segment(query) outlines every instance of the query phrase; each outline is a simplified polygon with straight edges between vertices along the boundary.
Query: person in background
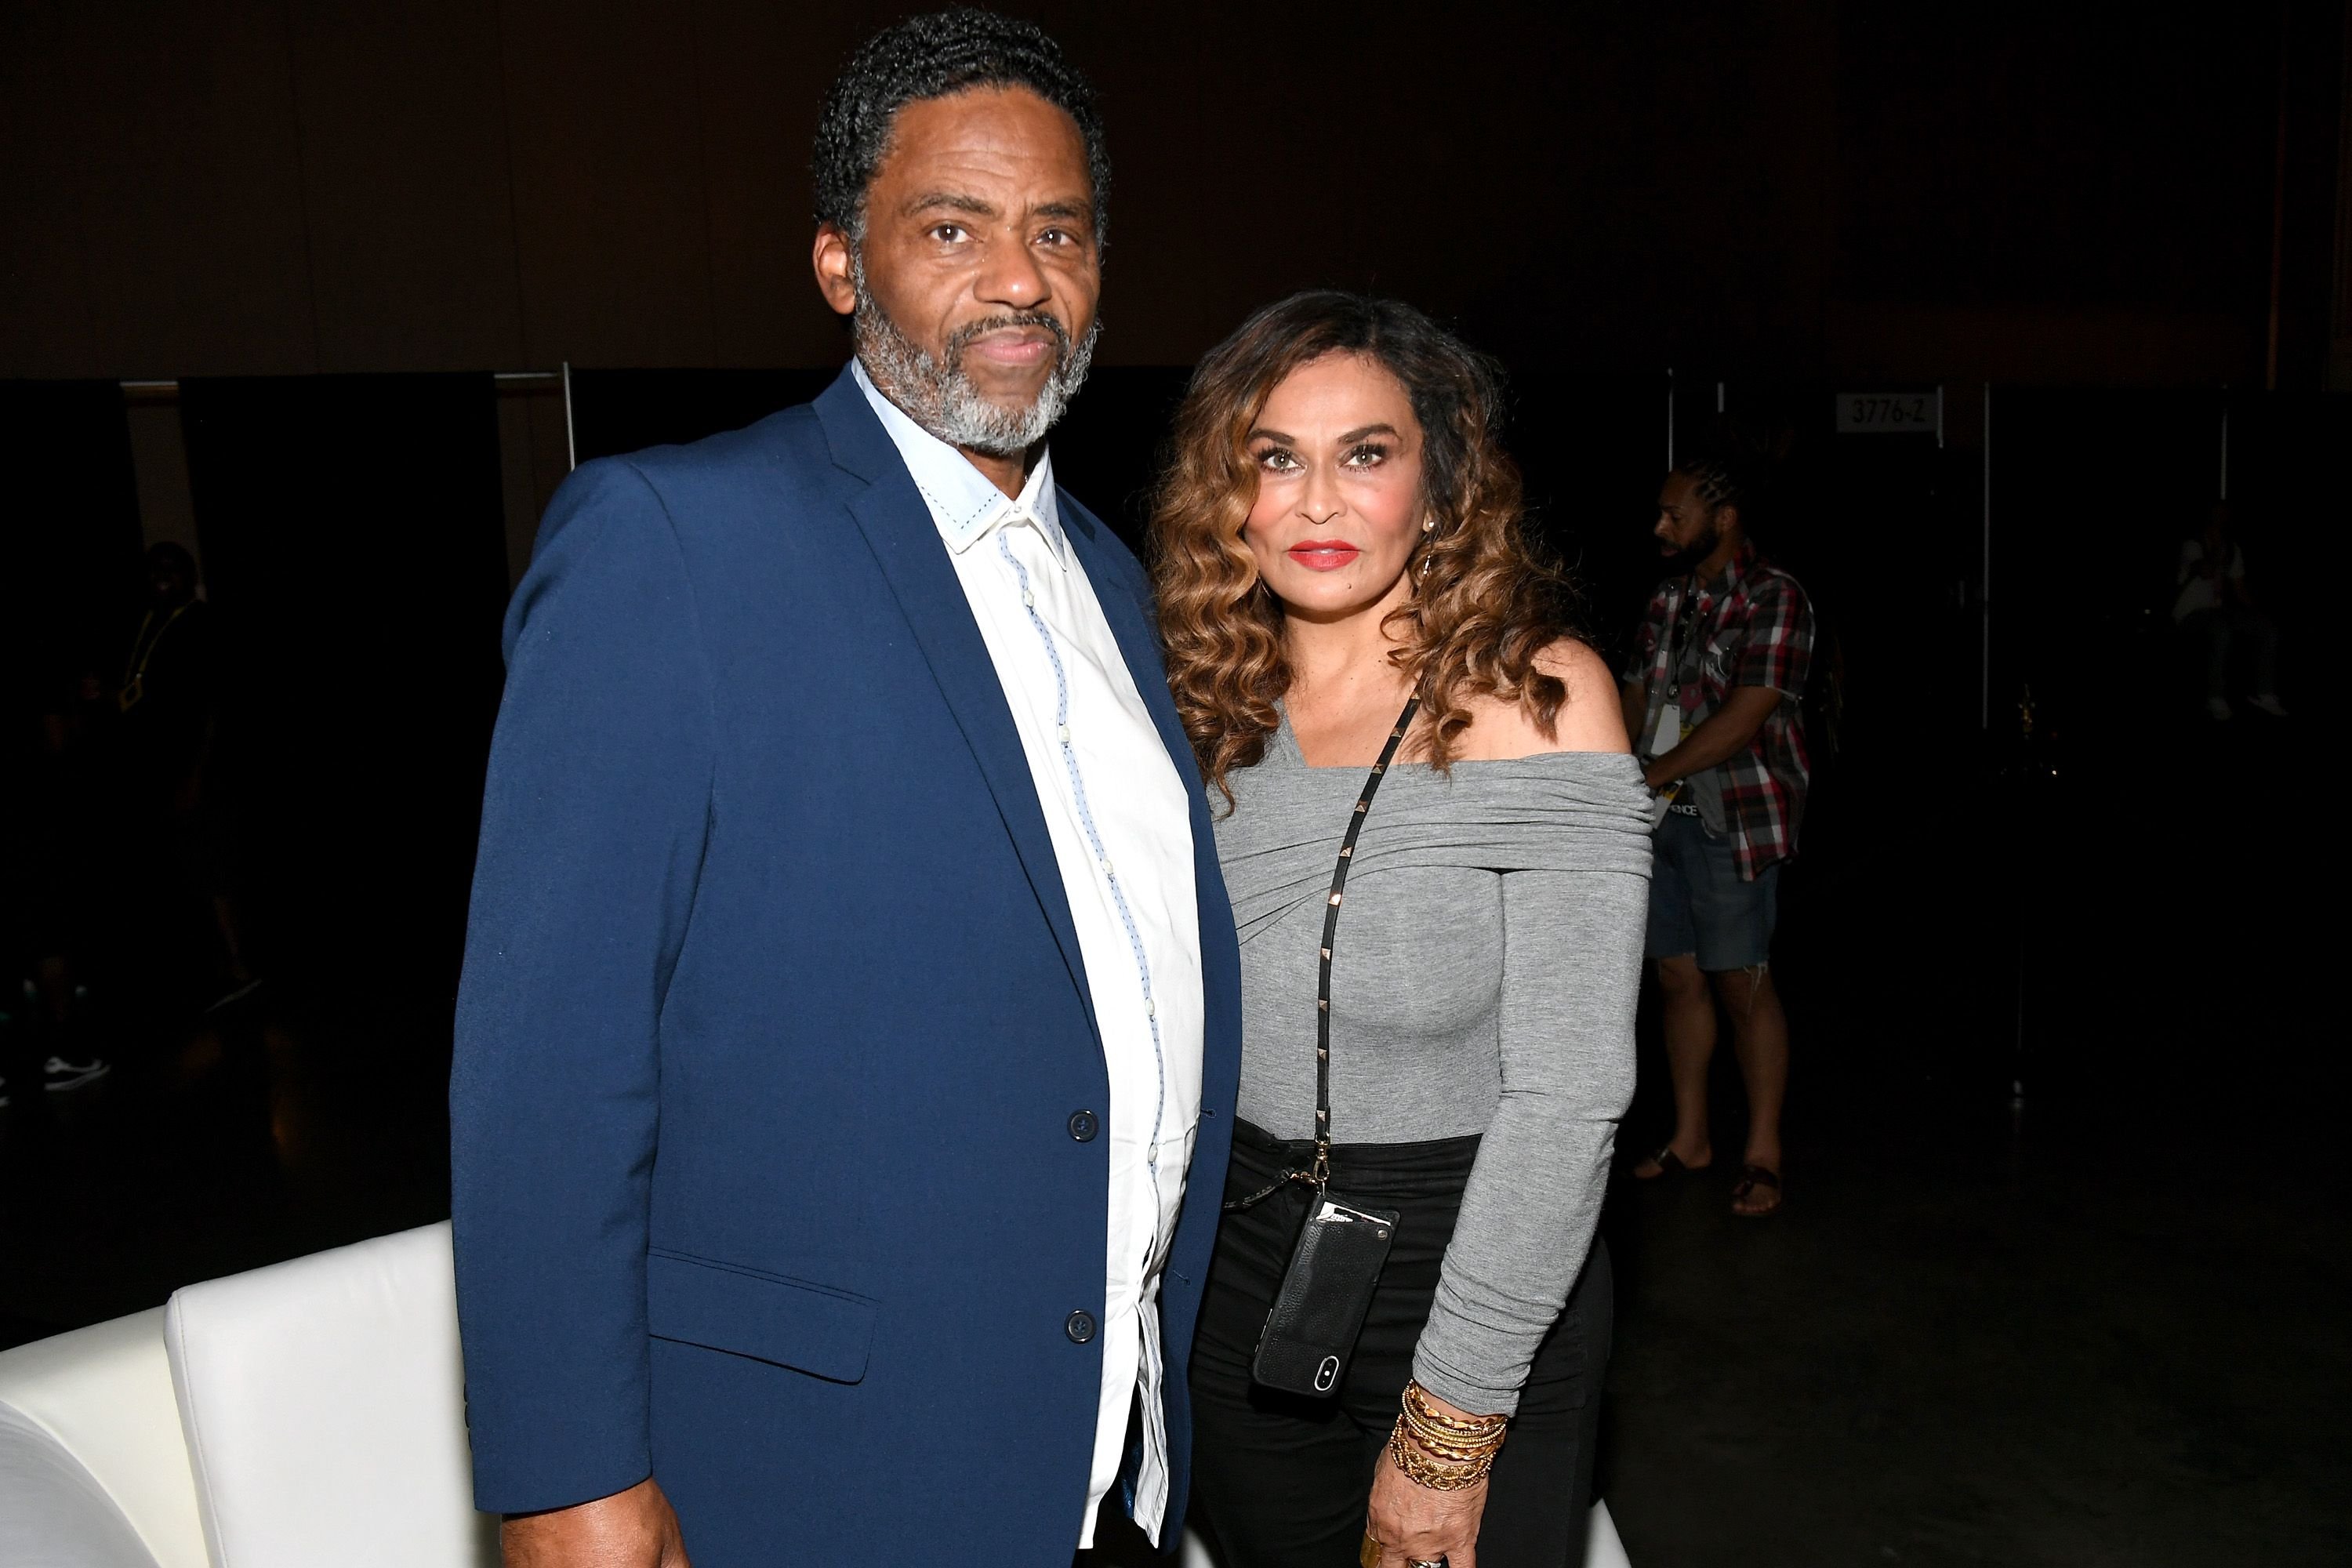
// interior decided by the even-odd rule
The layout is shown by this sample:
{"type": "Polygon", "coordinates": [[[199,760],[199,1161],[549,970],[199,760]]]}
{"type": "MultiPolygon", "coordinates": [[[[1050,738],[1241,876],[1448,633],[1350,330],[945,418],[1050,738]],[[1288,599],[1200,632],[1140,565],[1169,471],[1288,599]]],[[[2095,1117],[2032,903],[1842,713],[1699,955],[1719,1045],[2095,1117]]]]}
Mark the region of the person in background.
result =
{"type": "Polygon", "coordinates": [[[1201,363],[1178,416],[1173,464],[1153,521],[1171,684],[1218,812],[1215,839],[1241,935],[1244,1066],[1228,1196],[1192,1365],[1202,1507],[1228,1568],[1563,1567],[1581,1561],[1612,1316],[1610,1264],[1595,1226],[1632,1079],[1651,816],[1603,662],[1562,624],[1561,579],[1528,550],[1517,473],[1500,444],[1501,389],[1495,367],[1417,310],[1392,300],[1318,290],[1263,309],[1201,363]],[[1398,1213],[1394,1235],[1344,1369],[1327,1357],[1321,1394],[1259,1381],[1256,1352],[1317,1190],[1318,1134],[1328,1145],[1328,1194],[1398,1213]],[[1318,1092],[1318,1019],[1328,1022],[1328,1105],[1318,1092]]]}
{"type": "Polygon", "coordinates": [[[214,940],[210,999],[215,1010],[242,999],[260,984],[247,960],[244,926],[236,897],[231,818],[218,770],[219,674],[216,641],[194,556],[181,545],[164,541],[151,547],[146,556],[147,605],[114,694],[121,721],[116,740],[124,806],[142,821],[156,825],[171,878],[199,905],[214,940]]]}
{"type": "MultiPolygon", "coordinates": [[[[0,870],[17,897],[6,900],[21,926],[8,956],[23,960],[11,975],[20,993],[5,1005],[15,1011],[9,1052],[22,1084],[38,1081],[50,1093],[74,1090],[109,1076],[112,1064],[92,1045],[86,965],[105,923],[105,906],[120,895],[119,868],[107,853],[122,826],[107,810],[110,782],[97,739],[112,710],[109,682],[93,671],[54,684],[26,756],[9,773],[24,792],[10,813],[11,863],[0,870]]],[[[0,1105],[9,1095],[0,1081],[0,1105]]]]}
{"type": "Polygon", "coordinates": [[[1622,680],[1622,710],[1650,786],[1666,805],[1658,827],[1646,945],[1664,995],[1665,1043],[1676,1110],[1674,1136],[1634,1167],[1642,1180],[1712,1163],[1706,1080],[1717,1037],[1717,1002],[1728,1016],[1749,1106],[1742,1170],[1733,1188],[1734,1213],[1762,1217],[1782,1204],[1781,1120],[1789,1067],[1789,1028],[1769,964],[1780,867],[1795,854],[1811,768],[1799,709],[1812,655],[1815,619],[1801,584],[1757,553],[1745,530],[1753,498],[1745,465],[1724,454],[1679,463],[1663,483],[1654,533],[1670,573],[1654,593],[1622,680]]]}
{"type": "Polygon", "coordinates": [[[2204,655],[2204,699],[2207,716],[2220,722],[2233,717],[2227,690],[2233,653],[2251,654],[2253,691],[2247,704],[2274,719],[2288,716],[2275,691],[2278,633],[2273,622],[2257,608],[2246,581],[2244,556],[2236,538],[2230,506],[2225,502],[2215,504],[2200,533],[2182,542],[2177,566],[2174,622],[2204,655]]]}

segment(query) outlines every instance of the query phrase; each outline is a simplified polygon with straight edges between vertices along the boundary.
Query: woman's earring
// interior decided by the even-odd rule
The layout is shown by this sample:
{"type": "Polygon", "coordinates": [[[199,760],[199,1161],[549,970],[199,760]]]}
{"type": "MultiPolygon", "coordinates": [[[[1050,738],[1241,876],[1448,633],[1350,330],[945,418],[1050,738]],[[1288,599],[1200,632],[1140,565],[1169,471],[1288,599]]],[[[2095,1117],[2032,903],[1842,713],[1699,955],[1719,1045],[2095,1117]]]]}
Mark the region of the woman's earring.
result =
{"type": "MultiPolygon", "coordinates": [[[[1423,562],[1419,575],[1425,580],[1433,562],[1433,547],[1425,551],[1423,562]]],[[[1435,520],[1433,516],[1425,519],[1422,528],[1425,537],[1433,533],[1435,520]]]]}

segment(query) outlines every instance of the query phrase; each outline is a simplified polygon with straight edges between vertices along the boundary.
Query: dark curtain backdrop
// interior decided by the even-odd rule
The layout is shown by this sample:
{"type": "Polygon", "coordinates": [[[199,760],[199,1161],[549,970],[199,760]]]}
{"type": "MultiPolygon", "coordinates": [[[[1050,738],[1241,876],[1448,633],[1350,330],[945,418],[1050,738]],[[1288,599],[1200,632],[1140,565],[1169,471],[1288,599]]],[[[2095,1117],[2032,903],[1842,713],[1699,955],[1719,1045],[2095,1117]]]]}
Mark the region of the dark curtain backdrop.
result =
{"type": "Polygon", "coordinates": [[[507,585],[494,384],[488,374],[194,380],[182,384],[182,405],[194,501],[228,670],[223,739],[243,851],[243,882],[263,962],[329,976],[363,976],[382,965],[419,966],[455,978],[488,744],[501,675],[498,634],[507,585]]]}
{"type": "Polygon", "coordinates": [[[2174,715],[2184,701],[2169,616],[2179,545],[2201,522],[2219,494],[2223,395],[2220,393],[1997,388],[1993,395],[1992,728],[1997,734],[2017,731],[2021,692],[2032,687],[2039,725],[2067,743],[2106,743],[2174,715]]]}
{"type": "Polygon", "coordinates": [[[1549,367],[1508,365],[1506,443],[1523,471],[1535,540],[1570,569],[1580,590],[1582,629],[1613,668],[1621,662],[1660,573],[1650,532],[1655,519],[1657,492],[1666,464],[1665,374],[1580,378],[1549,367]]]}
{"type": "Polygon", "coordinates": [[[0,647],[5,649],[5,679],[12,721],[35,704],[54,700],[56,685],[88,668],[111,674],[122,656],[137,592],[142,535],[122,392],[118,383],[103,382],[0,382],[0,460],[7,479],[0,488],[0,647]]]}
{"type": "Polygon", "coordinates": [[[2352,451],[2352,394],[2247,395],[2232,400],[2231,414],[2231,495],[2233,516],[2244,543],[2252,587],[2259,604],[2283,628],[2282,685],[2292,706],[2308,721],[2330,722],[2344,704],[2340,688],[2305,674],[2336,620],[2333,563],[2342,544],[2347,501],[2346,459],[2352,451]]]}
{"type": "MultiPolygon", "coordinates": [[[[77,692],[86,676],[111,682],[125,653],[138,590],[142,539],[122,394],[116,383],[0,383],[0,977],[13,986],[36,952],[57,951],[70,882],[89,879],[93,864],[63,844],[83,837],[76,808],[87,805],[75,769],[89,753],[80,749],[71,762],[52,751],[45,717],[74,711],[84,721],[107,710],[77,692]]],[[[26,1064],[0,1060],[0,1073],[16,1077],[26,1064]]]]}
{"type": "Polygon", "coordinates": [[[814,398],[837,373],[829,369],[573,369],[570,372],[569,391],[572,449],[576,464],[658,445],[682,444],[750,425],[782,408],[814,398]]]}

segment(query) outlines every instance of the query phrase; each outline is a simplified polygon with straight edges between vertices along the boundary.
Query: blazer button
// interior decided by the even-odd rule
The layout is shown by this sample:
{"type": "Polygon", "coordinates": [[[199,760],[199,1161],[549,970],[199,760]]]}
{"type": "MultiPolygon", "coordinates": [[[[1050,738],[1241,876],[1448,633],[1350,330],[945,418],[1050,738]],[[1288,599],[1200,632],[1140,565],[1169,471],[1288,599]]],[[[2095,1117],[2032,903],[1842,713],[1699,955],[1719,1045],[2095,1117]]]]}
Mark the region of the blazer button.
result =
{"type": "Polygon", "coordinates": [[[1095,1139],[1098,1131],[1098,1121],[1095,1113],[1087,1110],[1080,1110],[1071,1114],[1067,1121],[1068,1133],[1076,1142],[1089,1142],[1095,1139]]]}
{"type": "Polygon", "coordinates": [[[1082,1310],[1073,1311],[1065,1322],[1066,1332],[1070,1341],[1078,1344],[1086,1344],[1094,1338],[1097,1329],[1096,1320],[1087,1312],[1082,1310]]]}

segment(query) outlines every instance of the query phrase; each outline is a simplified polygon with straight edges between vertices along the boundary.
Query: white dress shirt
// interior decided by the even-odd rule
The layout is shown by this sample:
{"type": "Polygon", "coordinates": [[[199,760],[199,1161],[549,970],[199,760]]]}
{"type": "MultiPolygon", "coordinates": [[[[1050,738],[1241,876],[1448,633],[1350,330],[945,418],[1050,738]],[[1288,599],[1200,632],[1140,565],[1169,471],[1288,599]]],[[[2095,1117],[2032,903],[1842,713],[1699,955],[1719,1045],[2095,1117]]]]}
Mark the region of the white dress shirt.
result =
{"type": "Polygon", "coordinates": [[[928,503],[997,673],[1041,804],[1079,945],[1108,1068],[1108,1213],[1106,1295],[1097,1331],[1103,1371],[1090,1483],[1077,1544],[1090,1546],[1097,1509],[1118,1478],[1130,1408],[1140,1407],[1143,1441],[1132,1517],[1157,1544],[1170,1492],[1158,1293],[1199,1120],[1203,1006],[1190,797],[1145,707],[1089,582],[1061,530],[1050,453],[1041,456],[1018,499],[1009,499],[953,447],[930,435],[879,393],[860,363],[853,373],[928,503]]]}

